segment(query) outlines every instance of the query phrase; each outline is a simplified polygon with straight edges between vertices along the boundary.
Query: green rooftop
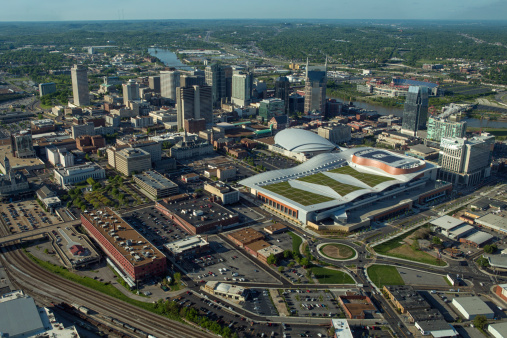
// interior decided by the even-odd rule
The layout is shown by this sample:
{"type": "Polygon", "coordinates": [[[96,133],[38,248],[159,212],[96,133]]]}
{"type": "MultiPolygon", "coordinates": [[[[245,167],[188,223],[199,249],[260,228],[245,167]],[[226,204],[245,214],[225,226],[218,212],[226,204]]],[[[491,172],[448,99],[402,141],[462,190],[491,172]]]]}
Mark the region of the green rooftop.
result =
{"type": "Polygon", "coordinates": [[[287,181],[285,182],[276,183],[265,186],[263,188],[272,192],[280,195],[288,199],[305,206],[313,205],[325,202],[331,201],[334,199],[329,197],[320,195],[300,189],[294,188],[287,181]]]}
{"type": "Polygon", "coordinates": [[[393,178],[382,176],[370,174],[362,173],[357,171],[349,166],[345,166],[330,170],[327,172],[352,176],[357,179],[371,187],[373,187],[379,184],[387,181],[394,180],[393,178]]]}
{"type": "Polygon", "coordinates": [[[297,180],[310,183],[329,187],[342,196],[344,196],[351,192],[358,190],[363,189],[363,188],[343,183],[335,180],[327,176],[322,173],[317,173],[306,177],[298,178],[297,180]]]}

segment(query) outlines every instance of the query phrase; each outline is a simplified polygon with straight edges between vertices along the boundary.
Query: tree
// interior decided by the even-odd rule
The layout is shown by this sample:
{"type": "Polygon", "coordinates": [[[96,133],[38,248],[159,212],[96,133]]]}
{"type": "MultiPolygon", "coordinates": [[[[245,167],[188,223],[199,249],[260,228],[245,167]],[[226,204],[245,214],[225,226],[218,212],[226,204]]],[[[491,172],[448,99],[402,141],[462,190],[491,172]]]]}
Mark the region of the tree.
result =
{"type": "Polygon", "coordinates": [[[435,236],[432,239],[432,243],[436,245],[441,245],[442,243],[441,239],[439,237],[435,236]]]}
{"type": "Polygon", "coordinates": [[[270,264],[270,265],[278,263],[277,262],[277,258],[272,254],[270,254],[267,258],[267,263],[270,264]]]}
{"type": "Polygon", "coordinates": [[[304,267],[305,269],[309,264],[310,262],[308,258],[305,257],[300,260],[300,265],[304,267]]]}
{"type": "Polygon", "coordinates": [[[284,271],[284,267],[283,266],[279,266],[278,269],[279,272],[283,272],[284,271]]]}
{"type": "Polygon", "coordinates": [[[473,323],[475,327],[482,330],[485,326],[487,323],[487,318],[483,315],[479,315],[474,318],[473,323]]]}
{"type": "Polygon", "coordinates": [[[490,246],[489,244],[484,246],[484,252],[490,254],[491,254],[495,253],[498,249],[496,245],[495,244],[491,245],[490,246]]]}
{"type": "Polygon", "coordinates": [[[284,258],[287,259],[291,258],[292,256],[292,252],[289,250],[285,250],[283,253],[284,258]]]}
{"type": "Polygon", "coordinates": [[[478,261],[476,261],[479,266],[484,267],[489,267],[489,262],[487,258],[483,257],[480,258],[476,260],[478,261]]]}

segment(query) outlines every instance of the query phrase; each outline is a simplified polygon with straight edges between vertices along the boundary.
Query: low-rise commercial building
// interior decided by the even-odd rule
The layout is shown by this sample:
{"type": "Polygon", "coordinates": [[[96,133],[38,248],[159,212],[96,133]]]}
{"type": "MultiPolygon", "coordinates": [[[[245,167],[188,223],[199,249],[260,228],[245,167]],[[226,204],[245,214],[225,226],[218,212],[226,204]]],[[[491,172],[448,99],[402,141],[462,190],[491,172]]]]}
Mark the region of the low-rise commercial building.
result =
{"type": "Polygon", "coordinates": [[[149,170],[137,175],[133,176],[135,183],[140,187],[142,192],[150,199],[155,200],[177,194],[179,193],[179,189],[178,185],[165,177],[156,171],[149,170]]]}
{"type": "Polygon", "coordinates": [[[377,310],[369,297],[361,295],[344,295],[339,297],[339,303],[344,310],[344,311],[348,319],[365,319],[367,314],[372,314],[377,310]]]}
{"type": "Polygon", "coordinates": [[[331,322],[331,326],[333,327],[334,331],[334,338],[353,338],[354,336],[350,327],[347,320],[345,319],[332,319],[331,322]]]}
{"type": "Polygon", "coordinates": [[[176,259],[181,260],[201,254],[210,250],[209,242],[206,239],[199,235],[196,236],[186,237],[186,238],[173,242],[165,244],[164,247],[169,251],[170,255],[176,259]]]}
{"type": "Polygon", "coordinates": [[[140,233],[130,226],[124,219],[109,208],[105,208],[89,213],[85,213],[81,214],[81,222],[91,236],[99,245],[109,258],[119,268],[134,281],[140,281],[152,277],[166,274],[166,257],[155,247],[140,233]]]}
{"type": "Polygon", "coordinates": [[[223,183],[214,182],[216,183],[206,183],[204,186],[204,190],[208,192],[218,200],[222,205],[237,203],[239,200],[239,191],[223,183]]]}
{"type": "Polygon", "coordinates": [[[265,227],[263,230],[267,233],[272,235],[282,233],[288,231],[288,227],[283,224],[279,223],[275,223],[265,227]]]}
{"type": "Polygon", "coordinates": [[[239,230],[229,233],[227,236],[231,241],[237,245],[242,248],[251,243],[264,239],[264,235],[262,233],[251,228],[246,228],[239,230]]]}
{"type": "Polygon", "coordinates": [[[250,292],[246,288],[235,285],[228,284],[214,281],[209,281],[211,282],[207,282],[203,289],[207,292],[213,295],[217,296],[234,301],[239,302],[244,302],[247,298],[250,292]]]}
{"type": "Polygon", "coordinates": [[[495,338],[502,338],[507,337],[507,322],[502,322],[504,323],[490,324],[488,326],[488,332],[495,338]]]}
{"type": "Polygon", "coordinates": [[[86,163],[84,164],[66,168],[55,168],[54,171],[55,178],[59,184],[63,187],[81,182],[87,180],[88,178],[92,178],[96,180],[105,179],[105,170],[97,164],[93,163],[86,163]]]}
{"type": "Polygon", "coordinates": [[[476,317],[480,315],[484,316],[488,319],[493,319],[495,315],[493,310],[479,297],[461,297],[452,299],[452,304],[466,320],[472,320],[476,317]]]}

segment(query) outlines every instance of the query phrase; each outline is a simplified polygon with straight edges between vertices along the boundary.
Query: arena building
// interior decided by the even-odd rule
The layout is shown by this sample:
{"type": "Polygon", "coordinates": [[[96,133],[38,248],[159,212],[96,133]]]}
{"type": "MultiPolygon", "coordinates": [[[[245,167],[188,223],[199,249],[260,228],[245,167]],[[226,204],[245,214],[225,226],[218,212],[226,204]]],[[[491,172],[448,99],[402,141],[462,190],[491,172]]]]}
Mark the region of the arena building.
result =
{"type": "Polygon", "coordinates": [[[274,140],[274,144],[268,146],[268,150],[281,154],[287,157],[293,158],[301,162],[303,162],[312,157],[318,154],[329,152],[337,149],[336,145],[323,137],[313,132],[307,130],[295,128],[283,130],[275,135],[274,140]]]}
{"type": "Polygon", "coordinates": [[[294,168],[266,172],[243,180],[238,183],[250,189],[251,194],[264,203],[265,208],[301,224],[317,229],[331,229],[350,231],[369,225],[371,221],[380,221],[405,212],[413,207],[413,203],[423,203],[449,193],[452,189],[452,184],[436,180],[438,166],[428,162],[381,149],[364,147],[347,149],[339,152],[320,154],[294,168]]]}

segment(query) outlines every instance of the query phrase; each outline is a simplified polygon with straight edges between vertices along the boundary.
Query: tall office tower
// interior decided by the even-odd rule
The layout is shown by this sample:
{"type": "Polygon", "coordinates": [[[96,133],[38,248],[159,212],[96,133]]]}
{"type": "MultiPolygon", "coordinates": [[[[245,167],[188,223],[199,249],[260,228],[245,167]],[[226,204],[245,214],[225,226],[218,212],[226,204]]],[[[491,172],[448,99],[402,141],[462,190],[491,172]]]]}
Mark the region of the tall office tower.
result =
{"type": "Polygon", "coordinates": [[[212,98],[214,107],[220,107],[222,99],[227,97],[226,94],[226,67],[218,64],[213,64],[205,68],[205,81],[207,85],[212,87],[212,98]]]}
{"type": "Polygon", "coordinates": [[[185,127],[185,120],[192,119],[205,119],[206,125],[210,126],[213,122],[212,90],[212,86],[193,86],[189,87],[179,87],[176,89],[177,95],[176,103],[177,109],[177,127],[179,131],[185,127]]]}
{"type": "Polygon", "coordinates": [[[139,85],[135,80],[131,79],[127,82],[127,83],[122,85],[123,89],[123,99],[124,105],[127,105],[129,101],[139,100],[140,99],[139,94],[139,85]]]}
{"type": "Polygon", "coordinates": [[[466,121],[459,121],[453,122],[442,118],[436,117],[429,117],[428,121],[427,132],[427,140],[433,141],[440,142],[443,137],[452,137],[461,138],[465,136],[466,134],[467,125],[466,121]]]}
{"type": "Polygon", "coordinates": [[[71,75],[73,92],[74,104],[78,106],[85,106],[90,104],[89,89],[88,82],[87,69],[80,65],[75,65],[71,70],[71,75]]]}
{"type": "Polygon", "coordinates": [[[439,171],[439,178],[457,185],[462,185],[467,186],[477,184],[484,178],[490,176],[492,158],[491,153],[493,149],[495,141],[494,136],[487,133],[482,133],[481,135],[470,138],[460,138],[444,137],[441,139],[438,163],[441,167],[439,171]]]}
{"type": "Polygon", "coordinates": [[[204,86],[205,84],[205,80],[204,76],[195,75],[191,75],[185,74],[186,75],[181,75],[180,80],[180,86],[183,87],[188,87],[196,85],[200,86],[204,86]]]}
{"type": "Polygon", "coordinates": [[[160,76],[150,76],[148,80],[149,80],[149,88],[153,90],[156,93],[160,94],[161,90],[160,80],[160,76]]]}
{"type": "Polygon", "coordinates": [[[223,66],[224,70],[225,78],[225,88],[226,86],[225,93],[225,97],[226,99],[230,99],[232,96],[232,82],[233,70],[231,66],[223,66]]]}
{"type": "Polygon", "coordinates": [[[253,83],[253,77],[251,73],[235,72],[232,77],[232,103],[241,106],[246,106],[250,104],[252,95],[253,83]]]}
{"type": "Polygon", "coordinates": [[[283,100],[284,101],[285,109],[285,113],[288,114],[289,112],[289,99],[290,87],[290,83],[287,77],[283,76],[278,78],[277,78],[275,82],[275,98],[278,98],[283,100]]]}
{"type": "Polygon", "coordinates": [[[319,66],[310,66],[307,59],[306,71],[305,86],[305,95],[304,112],[307,113],[316,110],[325,115],[326,104],[325,106],[326,99],[327,79],[327,57],[325,67],[319,66]]]}
{"type": "Polygon", "coordinates": [[[180,72],[175,70],[169,71],[160,71],[160,80],[161,96],[172,100],[176,100],[176,88],[180,86],[180,72]]]}
{"type": "Polygon", "coordinates": [[[401,132],[408,135],[417,136],[418,130],[425,129],[428,115],[428,88],[423,86],[410,86],[406,98],[404,106],[402,126],[401,132]]]}

